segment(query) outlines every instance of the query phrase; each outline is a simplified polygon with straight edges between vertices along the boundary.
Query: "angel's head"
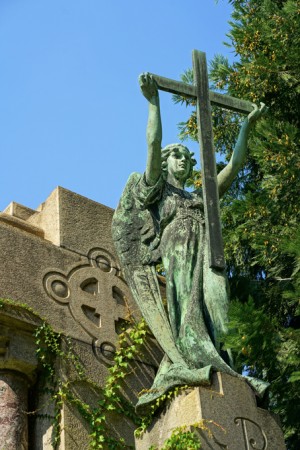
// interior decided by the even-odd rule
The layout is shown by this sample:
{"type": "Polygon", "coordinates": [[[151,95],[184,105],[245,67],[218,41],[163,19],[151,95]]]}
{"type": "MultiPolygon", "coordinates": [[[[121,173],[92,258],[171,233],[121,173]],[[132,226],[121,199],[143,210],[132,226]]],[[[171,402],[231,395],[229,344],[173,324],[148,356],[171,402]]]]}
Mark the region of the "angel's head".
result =
{"type": "Polygon", "coordinates": [[[189,149],[181,144],[171,144],[162,149],[162,171],[166,179],[170,173],[177,178],[185,183],[188,178],[191,177],[193,169],[197,161],[193,157],[194,153],[190,152],[189,149]]]}

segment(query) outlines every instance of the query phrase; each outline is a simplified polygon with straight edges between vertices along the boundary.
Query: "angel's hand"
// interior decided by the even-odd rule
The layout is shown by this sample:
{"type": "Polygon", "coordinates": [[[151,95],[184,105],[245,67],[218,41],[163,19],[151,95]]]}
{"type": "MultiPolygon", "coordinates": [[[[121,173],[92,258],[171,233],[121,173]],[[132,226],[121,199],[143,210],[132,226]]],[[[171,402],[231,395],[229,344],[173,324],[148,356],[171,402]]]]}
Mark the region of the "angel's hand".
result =
{"type": "Polygon", "coordinates": [[[253,110],[248,116],[248,118],[249,124],[254,125],[254,123],[262,117],[268,111],[268,107],[263,103],[261,102],[259,107],[255,104],[253,102],[253,110]]]}
{"type": "Polygon", "coordinates": [[[148,101],[150,101],[153,97],[158,98],[158,90],[157,85],[151,74],[147,72],[143,73],[139,76],[139,82],[141,90],[143,94],[148,101]]]}

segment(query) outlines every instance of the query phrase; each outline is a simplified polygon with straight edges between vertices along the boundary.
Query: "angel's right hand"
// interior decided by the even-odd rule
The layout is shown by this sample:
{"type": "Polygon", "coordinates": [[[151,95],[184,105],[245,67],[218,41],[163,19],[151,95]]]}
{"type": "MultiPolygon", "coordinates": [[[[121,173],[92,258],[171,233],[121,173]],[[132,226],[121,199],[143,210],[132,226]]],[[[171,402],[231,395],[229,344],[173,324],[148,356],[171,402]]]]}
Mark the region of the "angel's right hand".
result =
{"type": "Polygon", "coordinates": [[[151,74],[147,72],[143,73],[139,76],[139,82],[141,90],[143,94],[148,101],[150,101],[153,97],[158,98],[158,90],[156,82],[153,78],[151,74]]]}

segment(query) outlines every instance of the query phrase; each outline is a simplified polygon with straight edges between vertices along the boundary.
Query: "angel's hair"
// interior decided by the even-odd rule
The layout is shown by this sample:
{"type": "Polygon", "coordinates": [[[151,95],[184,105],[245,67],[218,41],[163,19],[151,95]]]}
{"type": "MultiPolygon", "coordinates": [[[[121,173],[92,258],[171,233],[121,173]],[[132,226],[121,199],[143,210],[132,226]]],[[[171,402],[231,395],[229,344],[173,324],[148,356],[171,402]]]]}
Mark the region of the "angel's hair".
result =
{"type": "Polygon", "coordinates": [[[176,143],[174,144],[170,144],[163,148],[161,153],[161,164],[163,175],[166,176],[167,174],[167,160],[168,158],[174,150],[180,150],[181,152],[185,152],[188,156],[190,160],[190,171],[187,178],[191,177],[193,172],[193,168],[196,164],[196,160],[193,158],[194,154],[193,152],[189,152],[191,151],[186,147],[181,144],[176,143]]]}

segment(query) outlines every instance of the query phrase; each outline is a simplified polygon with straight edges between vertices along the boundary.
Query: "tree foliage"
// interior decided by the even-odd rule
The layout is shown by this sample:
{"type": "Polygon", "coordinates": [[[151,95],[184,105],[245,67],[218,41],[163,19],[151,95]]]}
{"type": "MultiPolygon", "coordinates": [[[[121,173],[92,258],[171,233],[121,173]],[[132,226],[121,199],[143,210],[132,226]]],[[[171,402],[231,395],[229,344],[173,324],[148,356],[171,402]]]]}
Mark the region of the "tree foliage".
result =
{"type": "MultiPolygon", "coordinates": [[[[210,80],[212,89],[257,103],[264,102],[269,106],[268,115],[258,123],[249,140],[249,154],[247,163],[222,201],[223,237],[233,300],[230,309],[229,333],[225,345],[233,349],[240,369],[245,368],[252,374],[271,382],[270,407],[280,414],[289,450],[299,448],[300,434],[299,414],[300,398],[300,306],[300,227],[299,223],[300,163],[299,127],[300,107],[300,2],[296,0],[229,0],[233,8],[227,45],[233,49],[236,58],[232,64],[223,56],[217,55],[210,64],[210,80]]],[[[230,157],[242,117],[219,108],[213,108],[213,118],[215,147],[223,162],[218,164],[220,169],[230,157]]],[[[188,121],[179,125],[181,139],[189,137],[196,139],[196,116],[193,112],[188,121]]],[[[184,76],[184,81],[192,83],[192,73],[189,69],[184,76]]],[[[192,181],[198,186],[202,183],[196,172],[192,181]]],[[[174,100],[189,103],[189,100],[178,97],[174,100]]]]}

